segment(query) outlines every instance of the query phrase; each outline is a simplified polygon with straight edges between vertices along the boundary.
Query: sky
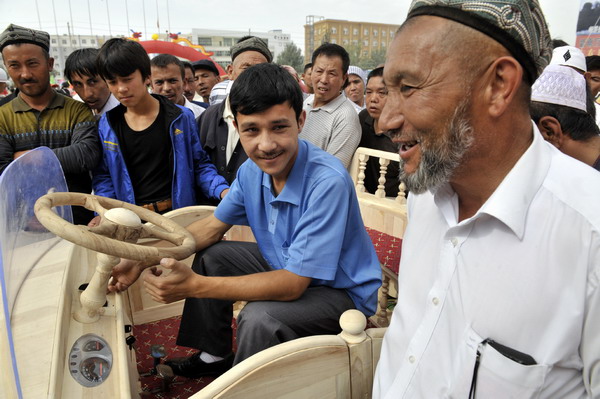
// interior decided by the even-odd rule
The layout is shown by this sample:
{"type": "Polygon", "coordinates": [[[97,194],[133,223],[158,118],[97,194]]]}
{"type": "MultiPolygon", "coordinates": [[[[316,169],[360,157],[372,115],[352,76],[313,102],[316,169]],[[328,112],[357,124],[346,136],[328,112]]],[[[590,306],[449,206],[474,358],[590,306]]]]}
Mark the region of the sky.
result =
{"type": "MultiPolygon", "coordinates": [[[[293,2],[278,0],[230,0],[226,1],[204,0],[28,0],[22,3],[11,0],[0,0],[0,30],[10,23],[47,31],[51,34],[67,34],[69,26],[72,34],[90,34],[90,18],[92,32],[96,35],[130,35],[129,29],[143,32],[143,39],[149,39],[153,33],[163,33],[168,30],[172,32],[190,33],[192,28],[220,29],[264,32],[277,29],[290,34],[292,41],[303,50],[304,44],[304,26],[308,14],[332,19],[397,24],[404,22],[411,0],[371,0],[367,1],[345,0],[297,0],[293,2]]],[[[580,4],[575,0],[540,0],[553,37],[560,37],[573,45],[575,41],[575,26],[580,4]]]]}

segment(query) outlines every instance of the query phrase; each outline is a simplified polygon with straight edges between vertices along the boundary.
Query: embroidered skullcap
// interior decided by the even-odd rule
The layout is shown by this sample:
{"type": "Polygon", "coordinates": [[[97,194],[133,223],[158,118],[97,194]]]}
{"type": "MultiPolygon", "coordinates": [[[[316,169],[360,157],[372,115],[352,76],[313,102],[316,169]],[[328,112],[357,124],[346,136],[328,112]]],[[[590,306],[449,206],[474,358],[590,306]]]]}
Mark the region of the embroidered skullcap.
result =
{"type": "Polygon", "coordinates": [[[584,76],[568,66],[556,65],[549,65],[535,82],[532,87],[532,101],[561,105],[581,110],[587,113],[586,104],[586,82],[584,76]]]}
{"type": "Polygon", "coordinates": [[[50,35],[46,32],[27,28],[12,24],[10,24],[0,35],[0,52],[7,46],[12,44],[25,43],[34,44],[40,46],[47,52],[49,51],[50,35]]]}
{"type": "Polygon", "coordinates": [[[550,63],[550,65],[560,65],[573,67],[577,69],[582,72],[587,72],[587,66],[585,57],[582,51],[578,48],[570,46],[562,46],[554,49],[550,63]]]}
{"type": "Polygon", "coordinates": [[[544,16],[537,0],[413,0],[407,18],[423,15],[430,15],[446,18],[465,25],[484,33],[504,46],[523,67],[530,83],[534,81],[548,64],[551,57],[551,39],[544,16]]]}
{"type": "Polygon", "coordinates": [[[365,84],[366,84],[367,80],[367,74],[364,70],[357,66],[352,66],[351,64],[348,69],[348,75],[353,74],[354,74],[360,77],[365,84]]]}
{"type": "Polygon", "coordinates": [[[231,55],[232,61],[240,54],[246,51],[255,51],[259,52],[264,55],[268,63],[272,63],[272,54],[269,49],[265,41],[260,38],[255,36],[251,36],[245,40],[238,43],[231,47],[231,55]]]}

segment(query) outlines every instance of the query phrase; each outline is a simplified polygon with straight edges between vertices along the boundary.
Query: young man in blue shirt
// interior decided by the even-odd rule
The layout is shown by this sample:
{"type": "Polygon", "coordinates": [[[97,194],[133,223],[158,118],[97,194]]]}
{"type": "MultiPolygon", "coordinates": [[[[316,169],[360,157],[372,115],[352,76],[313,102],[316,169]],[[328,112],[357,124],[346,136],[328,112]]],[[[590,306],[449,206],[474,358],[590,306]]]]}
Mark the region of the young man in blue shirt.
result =
{"type": "MultiPolygon", "coordinates": [[[[242,145],[250,159],[241,166],[229,193],[211,216],[188,226],[196,240],[197,255],[192,269],[172,259],[162,259],[161,265],[172,271],[165,277],[156,267],[146,270],[143,276],[148,292],[157,301],[167,303],[186,298],[177,344],[200,349],[190,358],[167,361],[177,375],[195,378],[206,375],[217,375],[257,352],[282,342],[309,335],[339,333],[338,319],[344,311],[355,308],[368,315],[374,314],[381,273],[375,251],[363,225],[352,181],[338,158],[297,137],[305,121],[300,87],[287,71],[274,64],[261,64],[249,68],[234,83],[230,96],[231,105],[242,145]],[[235,224],[250,225],[258,243],[220,241],[224,233],[235,224]],[[231,346],[231,325],[232,305],[235,300],[250,301],[239,314],[237,335],[238,351],[234,356],[231,346]]],[[[109,289],[116,291],[127,288],[141,273],[143,266],[132,262],[125,262],[115,268],[109,289]]]]}

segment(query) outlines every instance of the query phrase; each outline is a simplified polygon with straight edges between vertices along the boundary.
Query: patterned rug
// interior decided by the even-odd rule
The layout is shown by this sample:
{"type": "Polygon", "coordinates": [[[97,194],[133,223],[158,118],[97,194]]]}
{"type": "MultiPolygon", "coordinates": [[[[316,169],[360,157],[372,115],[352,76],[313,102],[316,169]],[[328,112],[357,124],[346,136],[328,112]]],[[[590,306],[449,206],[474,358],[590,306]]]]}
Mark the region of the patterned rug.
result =
{"type": "Polygon", "coordinates": [[[379,261],[387,268],[398,274],[401,251],[402,239],[368,228],[366,229],[374,245],[379,261]]]}
{"type": "MultiPolygon", "coordinates": [[[[187,399],[213,381],[215,377],[205,377],[197,379],[190,379],[176,376],[171,384],[168,393],[162,390],[163,379],[156,375],[149,374],[153,368],[154,362],[151,352],[152,345],[163,345],[167,354],[162,361],[172,358],[189,356],[196,352],[195,349],[178,346],[175,344],[181,318],[177,316],[155,322],[134,326],[133,333],[137,340],[135,344],[137,360],[137,366],[140,376],[142,392],[142,398],[173,399],[187,399]]],[[[235,352],[237,348],[235,338],[235,322],[231,322],[234,329],[233,348],[235,352]]]]}

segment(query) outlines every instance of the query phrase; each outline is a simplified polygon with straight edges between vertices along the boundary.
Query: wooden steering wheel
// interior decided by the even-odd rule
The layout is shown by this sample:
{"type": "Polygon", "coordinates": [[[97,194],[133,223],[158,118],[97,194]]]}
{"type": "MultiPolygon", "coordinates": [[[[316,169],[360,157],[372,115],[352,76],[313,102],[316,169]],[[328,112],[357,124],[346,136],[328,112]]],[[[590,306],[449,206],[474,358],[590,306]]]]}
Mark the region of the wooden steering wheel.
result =
{"type": "Polygon", "coordinates": [[[154,212],[138,206],[118,200],[87,194],[71,192],[65,193],[61,192],[44,195],[37,200],[34,209],[36,215],[40,223],[50,231],[63,238],[78,245],[106,254],[127,259],[142,261],[146,264],[158,264],[161,259],[167,257],[174,258],[178,260],[185,259],[195,252],[195,241],[191,233],[177,223],[154,212]],[[65,205],[73,205],[82,206],[99,214],[103,220],[99,226],[91,227],[69,223],[50,208],[65,205]],[[153,247],[134,244],[138,238],[152,238],[165,240],[175,245],[174,247],[153,247]],[[132,212],[140,218],[152,224],[141,224],[140,220],[131,214],[123,220],[116,221],[110,216],[113,208],[123,208],[132,212]]]}

